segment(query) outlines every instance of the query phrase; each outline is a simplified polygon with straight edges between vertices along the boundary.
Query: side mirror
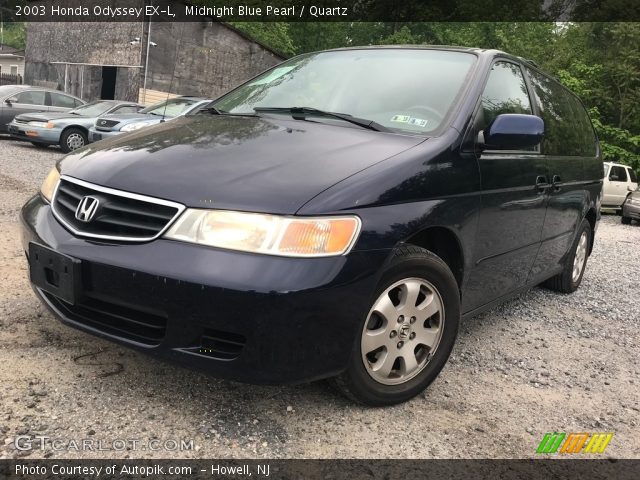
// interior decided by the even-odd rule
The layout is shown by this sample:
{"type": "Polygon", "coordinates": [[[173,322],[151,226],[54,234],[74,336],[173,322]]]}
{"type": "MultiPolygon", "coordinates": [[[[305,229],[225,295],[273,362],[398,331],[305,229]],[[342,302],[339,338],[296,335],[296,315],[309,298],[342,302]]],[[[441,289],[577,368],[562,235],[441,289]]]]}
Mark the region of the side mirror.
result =
{"type": "Polygon", "coordinates": [[[613,175],[613,174],[609,176],[609,180],[614,181],[618,181],[619,179],[620,178],[616,175],[613,175]]]}
{"type": "Polygon", "coordinates": [[[5,99],[5,104],[6,102],[9,106],[10,105],[17,102],[17,97],[12,97],[5,99]]]}
{"type": "Polygon", "coordinates": [[[534,146],[540,143],[544,134],[544,121],[539,117],[534,115],[518,114],[500,114],[490,124],[484,132],[484,136],[485,146],[489,148],[496,147],[506,149],[510,148],[515,149],[534,146]]]}

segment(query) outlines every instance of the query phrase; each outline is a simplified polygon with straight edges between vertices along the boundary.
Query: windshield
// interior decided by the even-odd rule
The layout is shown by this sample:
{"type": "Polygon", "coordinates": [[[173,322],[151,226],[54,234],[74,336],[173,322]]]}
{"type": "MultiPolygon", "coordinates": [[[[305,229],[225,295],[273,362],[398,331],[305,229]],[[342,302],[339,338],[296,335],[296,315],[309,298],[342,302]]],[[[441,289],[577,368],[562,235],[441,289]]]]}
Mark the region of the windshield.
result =
{"type": "Polygon", "coordinates": [[[192,106],[201,101],[197,99],[181,98],[175,98],[152,105],[140,111],[140,113],[149,114],[163,115],[167,117],[174,117],[186,113],[192,106]]]}
{"type": "Polygon", "coordinates": [[[436,129],[440,126],[454,102],[476,57],[472,54],[462,52],[419,49],[364,49],[324,52],[296,57],[270,70],[226,95],[211,105],[221,111],[232,113],[254,113],[254,108],[277,107],[283,108],[306,107],[368,119],[390,129],[415,133],[427,133],[436,129]]]}
{"type": "Polygon", "coordinates": [[[115,106],[113,102],[95,101],[79,107],[72,110],[67,113],[75,114],[92,117],[96,117],[101,115],[105,113],[115,106]]]}

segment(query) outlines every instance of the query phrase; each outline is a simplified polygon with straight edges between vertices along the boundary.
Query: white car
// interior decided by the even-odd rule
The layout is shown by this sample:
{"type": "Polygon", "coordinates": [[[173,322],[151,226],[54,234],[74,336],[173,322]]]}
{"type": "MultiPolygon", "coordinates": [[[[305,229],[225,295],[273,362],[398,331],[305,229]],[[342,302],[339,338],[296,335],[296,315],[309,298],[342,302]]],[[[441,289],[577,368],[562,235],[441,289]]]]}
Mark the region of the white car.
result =
{"type": "Polygon", "coordinates": [[[615,209],[621,211],[623,203],[630,192],[635,191],[638,187],[637,177],[635,171],[630,166],[609,162],[604,162],[604,175],[603,194],[602,207],[615,209]]]}

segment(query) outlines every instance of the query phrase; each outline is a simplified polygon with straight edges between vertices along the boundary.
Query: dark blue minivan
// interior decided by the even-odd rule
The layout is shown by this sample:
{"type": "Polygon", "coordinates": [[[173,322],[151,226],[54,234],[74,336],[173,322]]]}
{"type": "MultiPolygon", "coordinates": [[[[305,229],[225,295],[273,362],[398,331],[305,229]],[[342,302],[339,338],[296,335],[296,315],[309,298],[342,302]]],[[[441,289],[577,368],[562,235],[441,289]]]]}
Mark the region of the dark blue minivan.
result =
{"type": "Polygon", "coordinates": [[[540,283],[560,292],[573,292],[581,283],[599,219],[603,170],[597,138],[580,99],[528,61],[494,50],[439,47],[377,47],[334,50],[298,56],[270,69],[190,115],[79,149],[61,160],[22,210],[23,244],[35,293],[57,318],[75,328],[227,378],[254,383],[292,383],[328,378],[350,398],[371,405],[389,405],[410,399],[428,386],[444,366],[454,343],[459,321],[540,283]]]}

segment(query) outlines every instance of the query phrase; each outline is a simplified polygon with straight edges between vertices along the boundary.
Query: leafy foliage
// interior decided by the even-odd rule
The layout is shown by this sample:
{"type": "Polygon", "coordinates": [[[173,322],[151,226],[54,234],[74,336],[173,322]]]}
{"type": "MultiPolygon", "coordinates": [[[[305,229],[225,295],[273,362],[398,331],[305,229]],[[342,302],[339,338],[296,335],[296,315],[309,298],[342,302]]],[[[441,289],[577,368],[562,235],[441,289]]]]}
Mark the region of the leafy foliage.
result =
{"type": "Polygon", "coordinates": [[[26,36],[25,31],[24,24],[20,23],[5,23],[3,33],[3,43],[14,48],[22,50],[25,48],[26,36]]]}
{"type": "Polygon", "coordinates": [[[280,22],[261,23],[255,22],[231,22],[230,24],[256,40],[285,56],[290,56],[296,53],[289,32],[289,24],[280,22]]]}

